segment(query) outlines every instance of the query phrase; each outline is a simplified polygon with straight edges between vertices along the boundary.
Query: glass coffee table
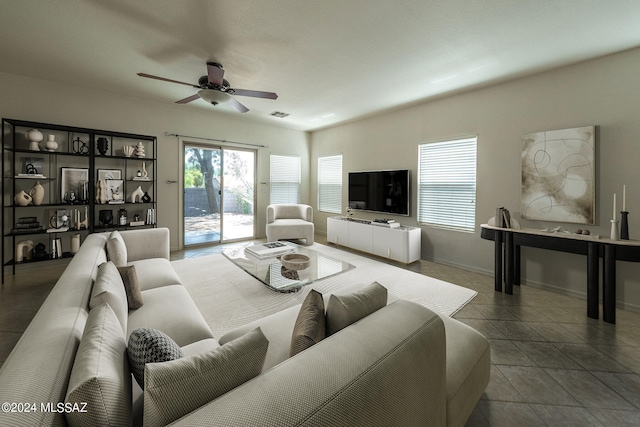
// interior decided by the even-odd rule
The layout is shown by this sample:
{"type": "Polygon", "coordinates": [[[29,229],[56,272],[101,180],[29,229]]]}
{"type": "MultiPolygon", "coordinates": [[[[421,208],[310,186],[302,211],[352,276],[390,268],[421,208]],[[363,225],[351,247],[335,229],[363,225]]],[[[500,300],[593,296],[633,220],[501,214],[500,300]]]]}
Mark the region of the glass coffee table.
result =
{"type": "MultiPolygon", "coordinates": [[[[285,293],[297,292],[304,286],[309,285],[318,280],[326,278],[351,270],[354,266],[346,262],[333,258],[311,249],[288,242],[275,243],[283,249],[279,252],[296,253],[308,256],[310,260],[309,267],[301,270],[290,270],[284,267],[280,260],[280,254],[271,256],[257,257],[245,247],[231,248],[223,251],[223,255],[239,267],[263,283],[272,290],[285,293]]],[[[272,242],[264,245],[274,245],[272,242]]]]}

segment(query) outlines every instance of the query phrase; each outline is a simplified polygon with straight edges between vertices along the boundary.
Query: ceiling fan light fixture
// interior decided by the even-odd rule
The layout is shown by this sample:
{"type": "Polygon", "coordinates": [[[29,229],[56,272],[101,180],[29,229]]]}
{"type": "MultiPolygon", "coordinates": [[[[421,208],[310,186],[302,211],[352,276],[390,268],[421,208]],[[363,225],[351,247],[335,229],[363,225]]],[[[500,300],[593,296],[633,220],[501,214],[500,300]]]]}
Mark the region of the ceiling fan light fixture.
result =
{"type": "Polygon", "coordinates": [[[198,92],[198,94],[201,98],[212,105],[216,105],[228,102],[230,95],[226,94],[226,93],[211,89],[203,89],[198,92]]]}

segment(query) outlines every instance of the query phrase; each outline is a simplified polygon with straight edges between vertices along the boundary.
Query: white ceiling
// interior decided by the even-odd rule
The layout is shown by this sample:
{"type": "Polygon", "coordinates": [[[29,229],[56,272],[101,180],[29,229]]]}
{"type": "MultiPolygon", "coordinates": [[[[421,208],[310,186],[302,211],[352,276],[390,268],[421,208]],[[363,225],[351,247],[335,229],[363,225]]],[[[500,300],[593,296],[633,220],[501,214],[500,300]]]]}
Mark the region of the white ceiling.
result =
{"type": "MultiPolygon", "coordinates": [[[[246,117],[300,130],[313,130],[448,93],[489,84],[640,46],[640,0],[625,0],[235,0],[231,1],[205,0],[0,0],[0,71],[166,103],[171,103],[196,93],[195,88],[138,77],[136,73],[141,72],[196,84],[200,76],[206,74],[206,60],[221,62],[232,87],[275,92],[280,96],[275,101],[236,96],[249,110],[246,117]],[[283,119],[269,116],[274,110],[291,114],[283,119]]],[[[239,114],[225,105],[214,106],[200,100],[176,107],[239,114]]]]}

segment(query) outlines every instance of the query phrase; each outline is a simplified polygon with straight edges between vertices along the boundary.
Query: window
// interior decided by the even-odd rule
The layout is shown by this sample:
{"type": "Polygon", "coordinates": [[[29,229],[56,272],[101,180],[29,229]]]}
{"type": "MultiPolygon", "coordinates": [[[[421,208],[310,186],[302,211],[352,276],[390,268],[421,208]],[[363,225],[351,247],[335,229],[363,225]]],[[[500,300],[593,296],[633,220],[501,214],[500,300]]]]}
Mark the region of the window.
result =
{"type": "Polygon", "coordinates": [[[300,203],[301,162],[300,157],[275,155],[270,156],[270,204],[295,203],[300,203]]]}
{"type": "Polygon", "coordinates": [[[342,155],[318,158],[318,209],[321,211],[340,214],[342,211],[342,155]]]}
{"type": "Polygon", "coordinates": [[[458,140],[423,144],[419,145],[418,188],[418,222],[461,231],[475,232],[476,162],[476,149],[477,137],[458,140]]]}

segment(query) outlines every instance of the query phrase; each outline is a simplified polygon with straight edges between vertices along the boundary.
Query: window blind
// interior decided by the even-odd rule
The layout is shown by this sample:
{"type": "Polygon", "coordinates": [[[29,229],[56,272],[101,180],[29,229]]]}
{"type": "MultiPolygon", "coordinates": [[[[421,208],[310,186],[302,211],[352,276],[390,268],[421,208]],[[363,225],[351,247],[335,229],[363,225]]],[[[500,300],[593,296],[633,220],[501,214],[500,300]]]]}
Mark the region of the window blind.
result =
{"type": "Polygon", "coordinates": [[[272,155],[270,157],[270,204],[295,203],[300,203],[301,161],[299,157],[292,156],[272,155]]]}
{"type": "Polygon", "coordinates": [[[462,231],[475,232],[476,164],[476,153],[477,137],[457,140],[431,143],[419,144],[418,198],[418,222],[462,231]]]}
{"type": "Polygon", "coordinates": [[[323,157],[318,158],[318,209],[321,211],[338,214],[342,212],[342,155],[335,155],[337,156],[323,157]]]}

